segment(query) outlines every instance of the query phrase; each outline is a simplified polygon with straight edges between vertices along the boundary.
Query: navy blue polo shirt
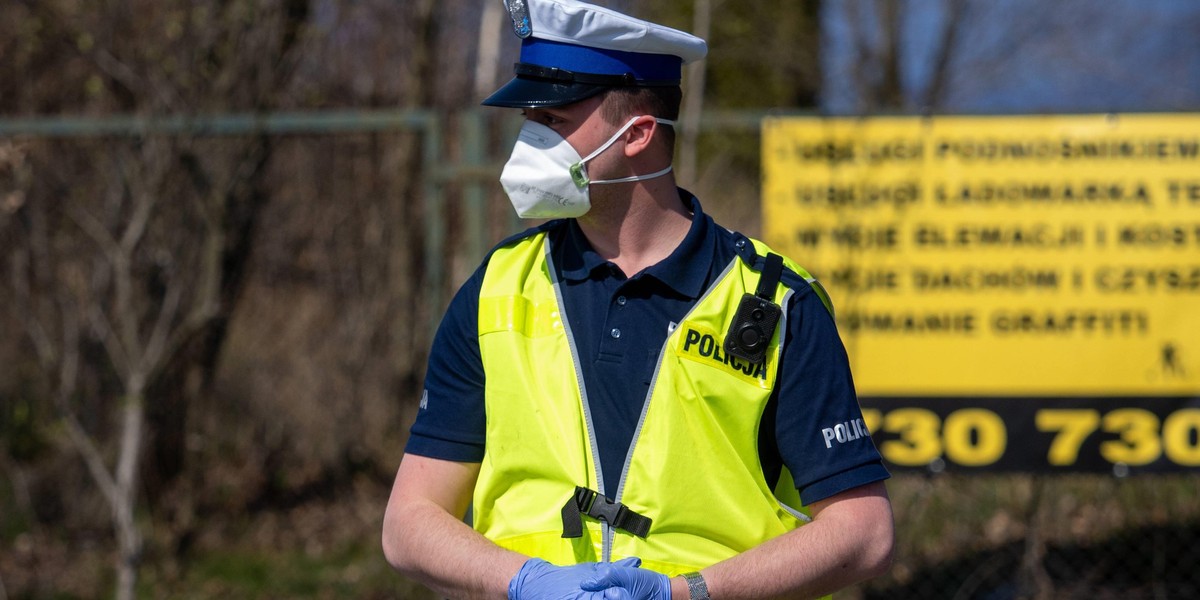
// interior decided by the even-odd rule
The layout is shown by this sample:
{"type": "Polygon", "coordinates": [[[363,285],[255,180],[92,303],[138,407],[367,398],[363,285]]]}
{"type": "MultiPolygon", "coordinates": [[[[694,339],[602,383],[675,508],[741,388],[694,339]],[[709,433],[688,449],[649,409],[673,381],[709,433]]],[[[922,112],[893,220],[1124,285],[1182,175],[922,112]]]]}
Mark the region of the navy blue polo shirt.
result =
{"type": "MultiPolygon", "coordinates": [[[[737,255],[753,264],[754,250],[745,237],[716,225],[690,193],[679,190],[695,216],[688,233],[670,257],[630,277],[594,251],[574,220],[552,221],[517,238],[545,229],[561,285],[566,318],[575,341],[596,435],[605,491],[612,496],[618,483],[660,352],[671,327],[678,323],[737,255]]],[[[783,463],[787,465],[806,504],[889,476],[869,435],[830,435],[861,419],[847,357],[831,316],[807,282],[785,269],[784,281],[795,290],[787,307],[787,331],[775,390],[760,424],[759,445],[766,480],[774,486],[783,463]]],[[[453,297],[433,342],[419,411],[406,448],[408,453],[453,461],[480,462],[485,446],[484,374],[478,342],[478,302],[486,260],[453,297]]]]}

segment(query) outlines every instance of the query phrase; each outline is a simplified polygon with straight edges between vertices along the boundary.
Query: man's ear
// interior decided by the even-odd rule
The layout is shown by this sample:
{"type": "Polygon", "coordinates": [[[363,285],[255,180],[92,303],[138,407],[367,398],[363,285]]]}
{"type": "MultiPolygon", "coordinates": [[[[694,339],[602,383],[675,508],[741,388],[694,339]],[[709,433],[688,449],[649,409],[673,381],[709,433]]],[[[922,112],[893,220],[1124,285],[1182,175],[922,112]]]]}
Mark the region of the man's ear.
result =
{"type": "Polygon", "coordinates": [[[627,157],[633,157],[644,152],[651,147],[654,140],[659,133],[656,129],[661,126],[653,116],[644,115],[637,118],[624,135],[625,139],[624,151],[627,157]]]}

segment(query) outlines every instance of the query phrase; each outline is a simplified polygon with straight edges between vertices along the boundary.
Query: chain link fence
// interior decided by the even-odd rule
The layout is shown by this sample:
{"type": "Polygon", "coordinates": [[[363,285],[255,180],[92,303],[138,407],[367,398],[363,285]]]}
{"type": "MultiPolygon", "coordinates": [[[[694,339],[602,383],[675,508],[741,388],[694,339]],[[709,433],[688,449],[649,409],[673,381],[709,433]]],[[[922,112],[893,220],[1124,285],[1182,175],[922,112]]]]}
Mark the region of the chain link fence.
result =
{"type": "Polygon", "coordinates": [[[1192,474],[1149,475],[1121,478],[1099,475],[929,475],[900,473],[888,482],[896,517],[897,546],[894,567],[887,576],[839,597],[872,599],[929,598],[994,600],[1067,598],[1184,599],[1200,597],[1200,503],[1196,502],[1197,478],[1192,474]]]}

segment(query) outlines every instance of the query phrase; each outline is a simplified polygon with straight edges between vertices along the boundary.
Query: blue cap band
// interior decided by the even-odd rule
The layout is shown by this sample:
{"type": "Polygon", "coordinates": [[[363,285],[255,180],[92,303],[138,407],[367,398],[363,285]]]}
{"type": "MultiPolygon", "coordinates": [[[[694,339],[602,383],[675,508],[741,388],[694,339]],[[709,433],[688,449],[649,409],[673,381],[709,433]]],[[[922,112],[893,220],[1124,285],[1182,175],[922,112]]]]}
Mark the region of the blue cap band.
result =
{"type": "Polygon", "coordinates": [[[580,73],[611,75],[623,75],[630,72],[638,81],[681,80],[682,62],[680,57],[663,54],[641,53],[589,47],[531,37],[523,39],[520,57],[521,62],[547,67],[554,67],[580,73]]]}

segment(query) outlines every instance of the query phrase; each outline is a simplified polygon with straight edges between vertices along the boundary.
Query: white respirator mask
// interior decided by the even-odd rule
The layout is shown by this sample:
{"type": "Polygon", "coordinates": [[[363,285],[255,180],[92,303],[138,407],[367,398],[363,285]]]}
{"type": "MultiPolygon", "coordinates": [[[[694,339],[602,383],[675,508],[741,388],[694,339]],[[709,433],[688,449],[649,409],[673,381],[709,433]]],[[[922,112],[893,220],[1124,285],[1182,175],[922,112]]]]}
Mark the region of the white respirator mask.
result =
{"type": "MultiPolygon", "coordinates": [[[[564,138],[551,128],[530,120],[524,122],[510,158],[502,171],[500,182],[520,218],[574,218],[586,214],[590,208],[589,185],[630,182],[656,178],[672,171],[671,165],[654,173],[607,180],[588,180],[585,164],[607,149],[641,117],[633,117],[605,143],[583,159],[564,138]]],[[[675,125],[673,120],[655,118],[656,122],[665,125],[675,125]]]]}

